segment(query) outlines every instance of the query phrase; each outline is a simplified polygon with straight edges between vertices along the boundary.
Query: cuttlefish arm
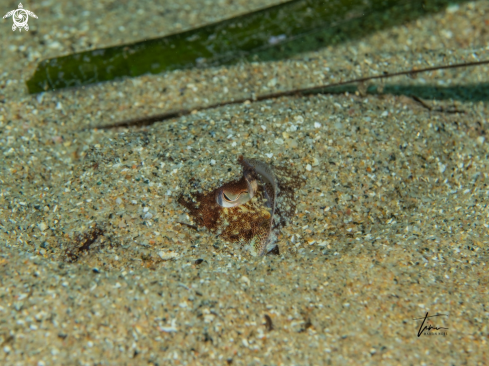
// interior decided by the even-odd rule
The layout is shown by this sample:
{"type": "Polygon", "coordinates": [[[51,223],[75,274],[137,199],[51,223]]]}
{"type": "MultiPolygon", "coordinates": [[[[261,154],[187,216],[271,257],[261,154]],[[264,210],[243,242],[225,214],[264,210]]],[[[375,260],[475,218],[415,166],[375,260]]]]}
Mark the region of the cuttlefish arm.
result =
{"type": "Polygon", "coordinates": [[[275,211],[277,194],[278,194],[278,184],[274,173],[271,167],[267,164],[261,161],[254,159],[246,159],[241,155],[237,161],[246,169],[252,170],[259,174],[260,177],[264,184],[264,190],[267,201],[266,204],[270,211],[271,216],[270,219],[270,226],[267,235],[262,239],[258,249],[258,255],[265,255],[267,250],[267,244],[268,244],[273,225],[273,216],[275,211]]]}
{"type": "Polygon", "coordinates": [[[262,180],[265,184],[265,192],[267,200],[267,207],[271,208],[271,213],[273,216],[275,209],[275,203],[278,189],[278,185],[275,176],[271,167],[267,164],[261,161],[254,159],[246,159],[241,155],[237,161],[246,169],[253,170],[261,176],[262,180]]]}

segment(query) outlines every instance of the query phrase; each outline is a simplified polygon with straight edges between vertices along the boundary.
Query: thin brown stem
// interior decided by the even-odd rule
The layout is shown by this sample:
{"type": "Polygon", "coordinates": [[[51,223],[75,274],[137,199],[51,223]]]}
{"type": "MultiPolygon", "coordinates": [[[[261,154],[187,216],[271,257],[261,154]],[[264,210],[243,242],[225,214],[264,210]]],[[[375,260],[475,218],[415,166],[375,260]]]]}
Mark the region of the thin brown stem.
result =
{"type": "MultiPolygon", "coordinates": [[[[370,76],[333,83],[314,87],[293,89],[288,91],[279,92],[261,95],[253,99],[253,101],[262,101],[281,97],[299,95],[307,95],[319,93],[324,89],[357,83],[364,83],[371,80],[391,78],[397,76],[408,75],[412,76],[417,74],[426,72],[467,67],[471,67],[489,64],[489,60],[478,61],[448,65],[437,66],[420,69],[414,69],[392,73],[385,73],[381,75],[370,76]]],[[[98,129],[108,129],[124,127],[141,127],[151,125],[156,122],[164,121],[170,119],[191,114],[191,112],[211,109],[227,105],[240,104],[250,100],[250,98],[242,98],[236,100],[226,101],[209,105],[207,106],[170,112],[118,122],[114,124],[92,127],[98,129]]]]}
{"type": "Polygon", "coordinates": [[[176,222],[182,225],[184,225],[191,228],[195,230],[198,230],[198,227],[194,225],[178,221],[176,222]]]}
{"type": "Polygon", "coordinates": [[[411,95],[412,99],[419,103],[422,106],[428,110],[432,111],[432,107],[425,102],[421,99],[415,95],[411,95]]]}

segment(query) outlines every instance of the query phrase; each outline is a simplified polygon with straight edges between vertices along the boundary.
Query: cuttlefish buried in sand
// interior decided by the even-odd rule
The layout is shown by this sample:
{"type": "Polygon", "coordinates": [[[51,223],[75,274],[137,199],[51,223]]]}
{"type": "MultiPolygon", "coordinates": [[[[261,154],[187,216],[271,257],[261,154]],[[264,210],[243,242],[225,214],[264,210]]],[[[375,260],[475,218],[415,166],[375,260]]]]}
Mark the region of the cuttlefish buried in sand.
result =
{"type": "Polygon", "coordinates": [[[189,210],[189,214],[199,226],[203,226],[211,231],[219,234],[224,240],[248,245],[252,255],[264,255],[273,247],[272,238],[272,230],[274,226],[274,215],[276,210],[277,196],[280,191],[275,173],[269,165],[256,159],[246,159],[240,156],[238,161],[244,169],[240,180],[227,183],[207,194],[197,193],[191,201],[184,200],[183,196],[179,198],[178,202],[189,210]]]}

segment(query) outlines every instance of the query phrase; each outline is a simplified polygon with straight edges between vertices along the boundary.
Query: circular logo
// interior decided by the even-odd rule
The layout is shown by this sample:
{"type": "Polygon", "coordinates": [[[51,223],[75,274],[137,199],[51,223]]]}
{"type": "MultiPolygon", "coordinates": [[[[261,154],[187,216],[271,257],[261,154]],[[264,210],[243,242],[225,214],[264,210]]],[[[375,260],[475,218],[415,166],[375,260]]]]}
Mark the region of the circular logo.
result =
{"type": "Polygon", "coordinates": [[[13,22],[17,27],[21,28],[26,26],[28,21],[28,15],[25,9],[16,9],[13,15],[13,22]]]}

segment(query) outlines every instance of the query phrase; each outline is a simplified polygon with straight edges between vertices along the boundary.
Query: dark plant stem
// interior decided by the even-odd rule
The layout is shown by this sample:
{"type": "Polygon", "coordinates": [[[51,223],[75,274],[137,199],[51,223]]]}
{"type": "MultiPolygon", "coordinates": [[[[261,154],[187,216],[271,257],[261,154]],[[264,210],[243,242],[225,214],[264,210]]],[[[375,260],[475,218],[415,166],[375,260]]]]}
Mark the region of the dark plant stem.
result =
{"type": "MultiPolygon", "coordinates": [[[[421,73],[449,69],[453,69],[465,67],[471,67],[489,64],[489,59],[480,61],[438,66],[420,69],[414,69],[392,73],[385,73],[381,75],[370,76],[354,79],[308,88],[300,88],[287,91],[272,93],[258,96],[252,101],[260,101],[289,96],[301,96],[321,93],[324,89],[346,85],[365,82],[378,79],[384,79],[406,75],[412,76],[421,73]]],[[[108,129],[126,127],[142,127],[151,125],[155,123],[182,116],[188,115],[196,111],[206,110],[232,104],[240,104],[250,100],[250,98],[242,98],[240,99],[221,102],[202,107],[168,112],[162,114],[144,117],[127,120],[108,125],[97,126],[91,128],[102,129],[108,129]]]]}

